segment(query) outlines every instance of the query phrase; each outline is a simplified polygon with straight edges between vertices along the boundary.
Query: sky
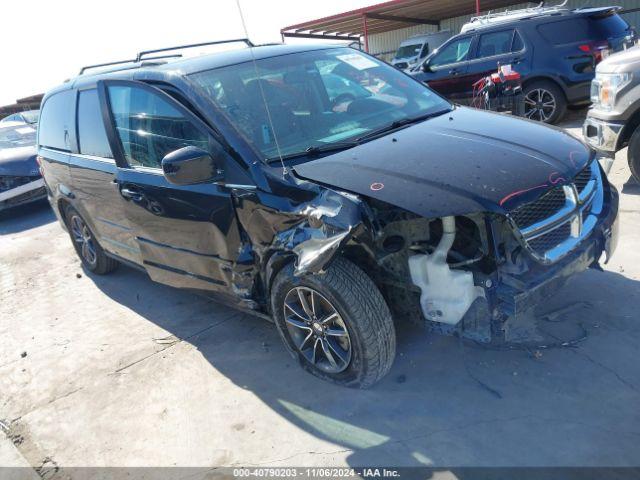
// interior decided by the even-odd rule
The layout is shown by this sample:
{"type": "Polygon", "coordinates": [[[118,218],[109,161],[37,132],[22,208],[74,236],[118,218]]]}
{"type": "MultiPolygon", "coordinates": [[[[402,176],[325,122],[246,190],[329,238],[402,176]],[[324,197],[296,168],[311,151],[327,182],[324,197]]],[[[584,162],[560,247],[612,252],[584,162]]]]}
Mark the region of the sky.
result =
{"type": "MultiPolygon", "coordinates": [[[[14,103],[16,99],[44,92],[77,74],[81,66],[131,58],[139,51],[176,45],[245,37],[235,0],[176,0],[169,2],[161,0],[47,0],[13,1],[4,0],[1,8],[3,40],[0,44],[0,106],[14,103]]],[[[380,0],[240,0],[250,39],[255,43],[277,42],[281,40],[279,30],[285,26],[374,4],[380,0]]]]}

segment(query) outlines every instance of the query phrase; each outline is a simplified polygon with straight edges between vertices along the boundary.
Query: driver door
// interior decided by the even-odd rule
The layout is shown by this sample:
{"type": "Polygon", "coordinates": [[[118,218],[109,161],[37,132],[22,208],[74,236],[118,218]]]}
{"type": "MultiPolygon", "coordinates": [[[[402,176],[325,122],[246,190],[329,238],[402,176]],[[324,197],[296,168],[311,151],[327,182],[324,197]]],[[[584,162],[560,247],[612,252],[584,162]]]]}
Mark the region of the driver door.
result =
{"type": "Polygon", "coordinates": [[[196,185],[180,186],[169,183],[162,173],[161,162],[166,154],[186,146],[196,146],[209,151],[214,138],[209,128],[189,111],[163,91],[140,82],[107,80],[99,83],[100,90],[106,101],[108,112],[108,131],[118,166],[116,182],[122,205],[141,253],[143,265],[153,280],[177,287],[225,292],[231,290],[231,276],[240,248],[240,235],[229,190],[221,184],[210,182],[196,185]]]}
{"type": "Polygon", "coordinates": [[[453,101],[460,102],[467,102],[472,98],[473,92],[473,75],[469,75],[469,61],[471,51],[474,46],[474,38],[472,35],[458,38],[442,46],[435,55],[427,60],[430,70],[426,79],[426,83],[432,88],[444,96],[453,101]]]}

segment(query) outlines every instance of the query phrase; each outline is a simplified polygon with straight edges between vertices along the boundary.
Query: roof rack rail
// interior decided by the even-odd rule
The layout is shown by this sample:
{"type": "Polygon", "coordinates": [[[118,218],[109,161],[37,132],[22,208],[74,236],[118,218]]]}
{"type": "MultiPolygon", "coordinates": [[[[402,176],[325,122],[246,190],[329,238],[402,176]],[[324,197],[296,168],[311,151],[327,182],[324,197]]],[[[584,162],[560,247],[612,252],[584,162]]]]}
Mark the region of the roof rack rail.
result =
{"type": "Polygon", "coordinates": [[[99,64],[85,66],[80,69],[79,75],[82,75],[86,70],[103,67],[115,65],[117,65],[136,62],[136,60],[134,59],[127,59],[129,60],[124,60],[118,61],[99,64]]]}
{"type": "Polygon", "coordinates": [[[191,44],[152,50],[143,51],[137,54],[135,62],[138,62],[142,60],[143,56],[153,53],[158,53],[180,49],[193,48],[204,46],[215,45],[229,43],[236,43],[240,42],[245,43],[248,47],[252,47],[255,45],[247,38],[237,38],[239,39],[224,40],[220,41],[206,42],[195,44],[191,44]]]}
{"type": "Polygon", "coordinates": [[[541,1],[537,6],[520,9],[512,10],[507,9],[501,12],[488,12],[484,15],[472,17],[469,22],[463,25],[461,33],[477,26],[485,26],[495,22],[506,21],[510,19],[522,19],[540,15],[569,10],[566,6],[569,0],[563,0],[560,4],[551,6],[545,6],[546,1],[541,1]]]}

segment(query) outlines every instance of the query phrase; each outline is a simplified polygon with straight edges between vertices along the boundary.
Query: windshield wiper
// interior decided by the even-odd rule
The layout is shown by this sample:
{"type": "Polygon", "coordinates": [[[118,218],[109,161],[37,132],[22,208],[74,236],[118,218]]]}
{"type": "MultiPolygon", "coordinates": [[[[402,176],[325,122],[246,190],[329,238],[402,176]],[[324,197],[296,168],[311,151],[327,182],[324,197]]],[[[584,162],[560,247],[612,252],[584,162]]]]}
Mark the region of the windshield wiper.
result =
{"type": "Polygon", "coordinates": [[[432,112],[413,117],[409,117],[402,119],[396,120],[385,126],[361,136],[356,139],[358,143],[377,137],[384,134],[398,129],[402,127],[421,122],[428,119],[450,112],[452,109],[446,109],[432,112]]]}
{"type": "MultiPolygon", "coordinates": [[[[313,157],[325,153],[339,151],[354,147],[358,145],[358,142],[335,142],[322,145],[315,145],[307,147],[305,150],[288,154],[282,156],[282,160],[285,160],[303,157],[313,157]]],[[[280,161],[280,157],[272,157],[267,160],[269,163],[277,161],[280,161]]]]}

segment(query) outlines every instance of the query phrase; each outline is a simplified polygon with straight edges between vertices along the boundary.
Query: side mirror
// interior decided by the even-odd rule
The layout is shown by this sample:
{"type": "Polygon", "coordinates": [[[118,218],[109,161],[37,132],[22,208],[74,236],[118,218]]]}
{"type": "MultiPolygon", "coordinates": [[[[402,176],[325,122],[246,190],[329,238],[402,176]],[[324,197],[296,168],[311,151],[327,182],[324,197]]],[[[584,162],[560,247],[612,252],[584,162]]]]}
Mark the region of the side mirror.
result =
{"type": "Polygon", "coordinates": [[[430,59],[429,61],[428,59],[424,61],[421,68],[423,72],[432,72],[432,70],[430,64],[430,59]]]}
{"type": "Polygon", "coordinates": [[[161,163],[165,178],[171,183],[177,185],[189,185],[207,182],[217,180],[221,178],[222,172],[219,165],[209,152],[194,146],[187,146],[171,152],[164,157],[161,163]]]}

